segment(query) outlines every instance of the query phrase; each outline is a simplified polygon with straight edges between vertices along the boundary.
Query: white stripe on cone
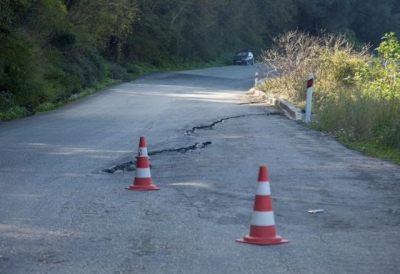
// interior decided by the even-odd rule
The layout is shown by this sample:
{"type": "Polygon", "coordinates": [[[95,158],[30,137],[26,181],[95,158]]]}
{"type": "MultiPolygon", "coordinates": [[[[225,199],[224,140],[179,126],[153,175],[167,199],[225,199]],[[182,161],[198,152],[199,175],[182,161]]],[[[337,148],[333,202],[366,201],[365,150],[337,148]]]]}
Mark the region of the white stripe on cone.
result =
{"type": "Polygon", "coordinates": [[[150,170],[149,168],[137,168],[135,173],[135,177],[138,178],[149,178],[151,177],[150,170]]]}
{"type": "Polygon", "coordinates": [[[260,226],[271,226],[275,225],[274,219],[274,215],[272,211],[268,212],[262,212],[254,211],[252,215],[251,225],[260,226]]]}
{"type": "Polygon", "coordinates": [[[266,182],[259,182],[257,189],[257,195],[270,195],[271,193],[270,189],[270,185],[268,181],[266,182]]]}
{"type": "Polygon", "coordinates": [[[148,156],[147,148],[145,147],[139,147],[138,156],[143,156],[141,157],[148,156]]]}

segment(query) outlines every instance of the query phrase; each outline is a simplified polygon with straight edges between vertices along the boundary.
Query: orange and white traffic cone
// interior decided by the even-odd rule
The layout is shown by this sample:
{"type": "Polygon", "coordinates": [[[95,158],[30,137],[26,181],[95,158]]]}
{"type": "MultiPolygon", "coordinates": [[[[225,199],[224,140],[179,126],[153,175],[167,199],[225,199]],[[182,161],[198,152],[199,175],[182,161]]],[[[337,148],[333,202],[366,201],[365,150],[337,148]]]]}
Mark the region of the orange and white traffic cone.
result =
{"type": "Polygon", "coordinates": [[[255,196],[254,209],[252,217],[250,229],[250,233],[242,238],[235,240],[238,242],[262,245],[266,245],[288,243],[289,241],[281,238],[279,235],[276,235],[275,228],[274,216],[272,206],[272,200],[270,190],[270,186],[268,177],[267,168],[265,165],[261,165],[259,170],[258,181],[258,185],[257,192],[255,196]]]}
{"type": "Polygon", "coordinates": [[[140,137],[138,154],[136,164],[135,176],[133,184],[125,189],[132,190],[158,190],[159,188],[151,183],[152,182],[149,163],[146,142],[144,137],[140,137]]]}

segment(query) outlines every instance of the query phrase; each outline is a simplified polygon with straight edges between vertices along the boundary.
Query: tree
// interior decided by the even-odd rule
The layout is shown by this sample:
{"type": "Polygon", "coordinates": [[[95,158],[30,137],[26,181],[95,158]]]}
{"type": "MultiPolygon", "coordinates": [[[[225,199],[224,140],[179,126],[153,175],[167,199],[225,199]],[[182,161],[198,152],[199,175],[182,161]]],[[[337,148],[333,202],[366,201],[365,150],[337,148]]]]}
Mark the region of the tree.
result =
{"type": "Polygon", "coordinates": [[[357,36],[361,41],[370,42],[375,45],[378,45],[382,36],[386,33],[393,32],[400,34],[400,10],[396,6],[398,7],[398,1],[392,0],[383,0],[379,1],[369,0],[356,0],[354,8],[354,20],[350,27],[357,35],[357,36]]]}
{"type": "Polygon", "coordinates": [[[116,59],[120,59],[121,50],[131,30],[131,25],[136,19],[138,9],[136,0],[77,0],[73,1],[66,1],[69,8],[68,15],[68,19],[76,28],[94,38],[98,47],[111,57],[113,55],[116,59]]]}

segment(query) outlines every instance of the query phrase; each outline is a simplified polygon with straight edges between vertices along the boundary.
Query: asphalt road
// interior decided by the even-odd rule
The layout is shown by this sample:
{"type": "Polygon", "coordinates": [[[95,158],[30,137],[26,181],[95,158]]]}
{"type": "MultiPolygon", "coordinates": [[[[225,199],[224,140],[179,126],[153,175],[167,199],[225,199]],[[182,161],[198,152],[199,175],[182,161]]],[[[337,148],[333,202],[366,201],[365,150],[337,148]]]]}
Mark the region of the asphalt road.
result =
{"type": "Polygon", "coordinates": [[[252,86],[257,66],[232,66],[220,68],[152,74],[132,82],[112,87],[53,111],[0,124],[0,273],[269,273],[400,273],[400,167],[389,162],[368,157],[344,147],[333,139],[276,113],[275,109],[244,94],[252,86]],[[283,245],[260,246],[235,242],[249,232],[260,163],[268,166],[277,234],[291,242],[283,245]],[[140,136],[145,136],[150,157],[152,181],[161,190],[141,192],[125,190],[133,181],[135,172],[128,167],[136,155],[140,136]],[[308,214],[309,209],[324,209],[324,213],[308,214]]]}

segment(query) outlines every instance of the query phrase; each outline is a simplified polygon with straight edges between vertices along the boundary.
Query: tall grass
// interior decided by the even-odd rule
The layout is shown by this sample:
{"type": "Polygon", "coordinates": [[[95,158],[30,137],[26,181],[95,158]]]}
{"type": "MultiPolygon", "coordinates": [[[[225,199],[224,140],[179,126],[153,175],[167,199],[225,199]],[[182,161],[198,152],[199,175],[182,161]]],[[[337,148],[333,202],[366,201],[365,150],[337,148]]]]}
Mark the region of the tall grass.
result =
{"type": "Polygon", "coordinates": [[[313,121],[311,126],[334,135],[340,140],[353,147],[357,147],[357,143],[363,143],[363,151],[375,155],[379,155],[381,151],[391,150],[395,153],[390,153],[392,159],[400,164],[400,70],[398,66],[400,59],[400,45],[393,34],[386,34],[381,44],[376,50],[377,55],[372,55],[366,46],[357,49],[346,39],[345,35],[322,34],[317,37],[298,31],[291,31],[275,39],[276,45],[268,51],[263,52],[263,60],[266,65],[266,75],[272,72],[275,76],[267,79],[260,87],[265,92],[286,100],[296,105],[304,105],[306,97],[306,81],[308,73],[314,73],[313,112],[317,118],[313,121]]]}

